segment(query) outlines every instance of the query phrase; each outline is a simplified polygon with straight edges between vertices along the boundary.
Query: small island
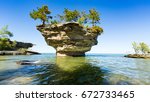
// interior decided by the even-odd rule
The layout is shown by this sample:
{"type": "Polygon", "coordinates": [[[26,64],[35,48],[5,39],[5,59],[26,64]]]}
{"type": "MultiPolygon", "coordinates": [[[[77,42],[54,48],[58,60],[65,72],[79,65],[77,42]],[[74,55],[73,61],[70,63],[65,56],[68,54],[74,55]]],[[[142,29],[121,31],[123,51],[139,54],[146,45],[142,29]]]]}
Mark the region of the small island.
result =
{"type": "Polygon", "coordinates": [[[40,54],[40,53],[32,51],[28,51],[29,48],[33,47],[34,44],[30,43],[15,41],[10,40],[11,37],[13,37],[13,33],[8,30],[8,26],[4,26],[4,27],[0,29],[0,55],[29,55],[36,54],[40,54]]]}
{"type": "Polygon", "coordinates": [[[131,54],[125,55],[125,57],[132,58],[137,58],[150,59],[150,47],[146,44],[143,42],[139,43],[133,42],[132,44],[135,54],[131,54]]]}
{"type": "Polygon", "coordinates": [[[38,25],[37,28],[42,34],[44,36],[46,43],[56,49],[56,55],[59,56],[85,56],[85,52],[90,51],[92,46],[97,45],[98,41],[97,40],[98,36],[103,32],[103,29],[96,24],[98,24],[100,20],[99,13],[94,9],[89,10],[88,15],[86,12],[82,12],[75,10],[64,9],[63,14],[61,15],[59,14],[56,19],[56,17],[50,16],[51,12],[51,11],[48,10],[48,6],[43,6],[40,8],[37,9],[39,10],[32,10],[34,11],[30,13],[31,18],[35,19],[33,20],[39,19],[42,21],[42,25],[38,25]],[[48,24],[45,23],[48,22],[48,24]]]}

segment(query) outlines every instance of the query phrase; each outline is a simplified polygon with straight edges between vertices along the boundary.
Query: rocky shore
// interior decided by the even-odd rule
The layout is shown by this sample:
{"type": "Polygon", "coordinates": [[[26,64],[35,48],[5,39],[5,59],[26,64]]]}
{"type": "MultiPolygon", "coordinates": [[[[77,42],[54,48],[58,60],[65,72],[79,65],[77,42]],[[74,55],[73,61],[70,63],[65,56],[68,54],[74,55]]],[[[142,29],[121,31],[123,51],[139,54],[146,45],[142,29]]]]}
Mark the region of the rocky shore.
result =
{"type": "MultiPolygon", "coordinates": [[[[16,46],[10,49],[0,51],[0,55],[31,55],[40,54],[40,53],[33,51],[26,50],[29,48],[33,47],[33,44],[31,43],[20,42],[16,41],[16,46]],[[23,50],[24,51],[21,50],[22,48],[23,50]]],[[[13,43],[13,41],[9,40],[10,43],[13,43]]]]}
{"type": "Polygon", "coordinates": [[[129,55],[125,55],[124,57],[133,58],[138,58],[149,59],[150,58],[150,54],[127,54],[129,55]]]}
{"type": "Polygon", "coordinates": [[[27,51],[23,52],[17,51],[0,51],[0,55],[35,55],[40,54],[40,53],[33,51],[27,51]]]}

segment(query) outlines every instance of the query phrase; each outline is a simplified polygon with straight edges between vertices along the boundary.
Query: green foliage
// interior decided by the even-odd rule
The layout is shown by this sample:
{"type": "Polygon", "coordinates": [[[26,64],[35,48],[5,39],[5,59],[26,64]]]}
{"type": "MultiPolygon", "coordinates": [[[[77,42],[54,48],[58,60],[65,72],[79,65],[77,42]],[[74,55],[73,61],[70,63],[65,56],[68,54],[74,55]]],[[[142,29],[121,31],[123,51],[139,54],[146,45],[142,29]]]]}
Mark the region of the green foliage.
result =
{"type": "Polygon", "coordinates": [[[98,24],[100,20],[99,14],[95,9],[91,9],[90,11],[89,9],[89,14],[90,12],[89,16],[89,20],[91,20],[92,25],[95,26],[96,26],[97,22],[98,24]]]}
{"type": "MultiPolygon", "coordinates": [[[[64,17],[63,15],[64,18],[63,19],[68,22],[73,22],[71,21],[77,22],[79,17],[80,17],[80,15],[79,11],[75,10],[72,11],[68,9],[65,9],[63,13],[64,13],[64,17]]],[[[61,19],[62,19],[62,18],[61,17],[61,19]]]]}
{"type": "MultiPolygon", "coordinates": [[[[80,12],[77,10],[70,10],[66,8],[65,8],[62,15],[58,14],[57,18],[58,16],[58,19],[57,20],[53,20],[49,22],[52,24],[56,24],[59,22],[57,21],[64,22],[77,22],[81,25],[85,24],[89,22],[94,26],[96,26],[97,22],[98,24],[100,20],[100,16],[99,14],[95,9],[91,9],[89,10],[89,14],[88,14],[85,12],[80,12]]],[[[43,6],[40,8],[37,9],[39,10],[33,10],[30,14],[31,18],[33,18],[35,20],[40,19],[43,23],[44,26],[46,21],[47,22],[48,22],[50,17],[50,19],[54,18],[51,16],[47,16],[52,13],[48,10],[48,6],[43,6]]]]}
{"type": "MultiPolygon", "coordinates": [[[[100,15],[99,14],[95,9],[91,9],[89,10],[89,14],[85,13],[87,12],[82,12],[75,10],[70,10],[66,8],[65,8],[62,15],[59,14],[57,17],[58,17],[58,19],[52,20],[49,22],[52,24],[57,24],[61,22],[77,22],[82,26],[84,27],[84,24],[86,24],[90,22],[91,24],[92,22],[92,26],[91,28],[87,27],[88,30],[88,28],[94,33],[99,33],[99,34],[103,32],[103,29],[95,24],[99,23],[100,19],[100,15]]],[[[51,13],[48,9],[48,6],[43,6],[42,8],[38,8],[38,10],[37,11],[33,10],[34,11],[30,13],[30,15],[33,19],[37,20],[35,19],[41,19],[43,21],[43,25],[46,23],[44,22],[49,20],[48,19],[47,15],[51,13]]],[[[51,19],[53,18],[51,15],[51,19]]],[[[56,17],[55,15],[54,17],[56,17]]]]}
{"type": "Polygon", "coordinates": [[[65,9],[63,13],[65,14],[61,15],[58,15],[58,16],[60,20],[60,21],[71,22],[77,22],[82,25],[88,23],[90,21],[94,27],[95,25],[96,27],[97,22],[98,24],[100,20],[99,13],[94,9],[89,10],[89,14],[86,14],[86,12],[80,12],[76,10],[70,11],[72,10],[66,9],[65,9]]]}
{"type": "Polygon", "coordinates": [[[13,50],[14,49],[16,45],[16,41],[12,42],[7,38],[0,38],[0,50],[13,50]]]}
{"type": "Polygon", "coordinates": [[[146,53],[150,52],[150,49],[148,45],[143,42],[139,43],[139,44],[135,42],[133,42],[132,45],[134,50],[136,54],[139,54],[140,52],[144,54],[148,54],[146,53]]]}
{"type": "Polygon", "coordinates": [[[17,51],[21,53],[27,53],[25,52],[29,49],[23,48],[19,48],[17,51]]]}
{"type": "Polygon", "coordinates": [[[148,53],[150,50],[149,46],[143,42],[142,42],[138,45],[140,45],[141,52],[144,54],[148,53]]]}
{"type": "Polygon", "coordinates": [[[132,45],[135,52],[137,55],[139,53],[141,48],[140,49],[140,45],[139,45],[135,42],[133,42],[132,45]]]}
{"type": "Polygon", "coordinates": [[[12,46],[11,44],[12,48],[15,48],[17,43],[17,41],[12,41],[12,46]]]}
{"type": "Polygon", "coordinates": [[[103,31],[104,30],[100,27],[98,26],[94,26],[90,28],[91,32],[93,33],[97,33],[101,34],[103,31]]]}
{"type": "Polygon", "coordinates": [[[4,26],[4,27],[0,29],[0,38],[4,38],[13,37],[13,33],[8,30],[8,25],[4,26]]]}
{"type": "Polygon", "coordinates": [[[37,11],[35,10],[34,10],[30,13],[30,17],[34,19],[35,20],[40,19],[41,20],[43,25],[45,25],[45,22],[48,22],[48,19],[52,19],[52,16],[47,16],[52,13],[51,12],[51,11],[48,10],[48,6],[42,6],[40,9],[39,7],[37,11]]]}
{"type": "Polygon", "coordinates": [[[80,18],[78,19],[78,23],[81,25],[86,24],[88,21],[88,16],[85,12],[81,12],[80,14],[80,18]]]}
{"type": "Polygon", "coordinates": [[[15,42],[10,41],[9,37],[13,37],[13,33],[8,30],[8,26],[4,26],[0,31],[0,50],[9,50],[14,49],[16,45],[16,41],[13,41],[15,42]]]}
{"type": "Polygon", "coordinates": [[[87,25],[84,27],[87,29],[90,27],[87,25]]]}
{"type": "Polygon", "coordinates": [[[53,25],[58,24],[58,21],[56,20],[51,20],[51,24],[55,24],[53,25]]]}

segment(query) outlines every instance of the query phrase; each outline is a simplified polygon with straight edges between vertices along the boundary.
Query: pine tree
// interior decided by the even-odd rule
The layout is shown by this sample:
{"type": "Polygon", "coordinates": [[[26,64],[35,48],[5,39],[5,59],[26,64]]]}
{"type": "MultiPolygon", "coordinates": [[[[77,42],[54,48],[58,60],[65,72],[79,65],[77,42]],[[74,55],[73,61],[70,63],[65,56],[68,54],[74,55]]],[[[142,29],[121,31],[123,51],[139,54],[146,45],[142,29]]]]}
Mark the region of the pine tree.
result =
{"type": "Polygon", "coordinates": [[[52,19],[52,16],[47,16],[52,13],[51,12],[51,11],[48,10],[48,6],[42,6],[40,9],[39,7],[37,11],[35,10],[34,10],[30,13],[30,17],[34,19],[35,20],[40,19],[42,21],[42,25],[45,25],[45,22],[48,22],[48,19],[52,19]]]}

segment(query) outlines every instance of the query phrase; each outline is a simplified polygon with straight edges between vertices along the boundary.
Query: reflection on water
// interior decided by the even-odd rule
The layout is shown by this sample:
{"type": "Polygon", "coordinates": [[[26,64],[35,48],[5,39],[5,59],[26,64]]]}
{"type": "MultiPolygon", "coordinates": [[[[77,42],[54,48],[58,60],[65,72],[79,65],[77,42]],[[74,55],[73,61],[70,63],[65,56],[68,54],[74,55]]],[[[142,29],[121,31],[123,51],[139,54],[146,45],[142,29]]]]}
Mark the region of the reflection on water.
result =
{"type": "Polygon", "coordinates": [[[54,54],[43,54],[45,55],[27,56],[0,56],[0,84],[4,85],[5,84],[9,84],[7,85],[14,84],[29,84],[29,85],[33,84],[48,85],[48,84],[53,85],[93,85],[110,84],[114,85],[115,84],[128,85],[132,84],[137,85],[142,84],[146,85],[146,84],[150,85],[150,60],[148,59],[140,59],[124,58],[123,55],[93,55],[89,55],[85,57],[58,57],[56,58],[54,54]],[[41,62],[40,64],[36,65],[27,65],[23,66],[19,65],[16,64],[16,61],[20,61],[21,60],[40,60],[41,62]]]}
{"type": "Polygon", "coordinates": [[[91,64],[83,57],[84,58],[78,57],[79,58],[67,57],[58,57],[60,58],[56,58],[56,64],[53,64],[45,67],[37,71],[38,74],[36,76],[37,79],[34,81],[37,81],[37,84],[54,84],[63,85],[65,84],[79,85],[77,84],[81,85],[86,84],[90,85],[95,84],[104,84],[104,77],[103,79],[104,74],[105,73],[100,70],[100,67],[91,64]]]}
{"type": "Polygon", "coordinates": [[[36,84],[45,85],[49,84],[54,85],[82,85],[86,84],[90,85],[95,84],[93,85],[100,84],[105,84],[105,81],[103,77],[104,76],[104,72],[100,70],[100,67],[92,64],[84,57],[76,57],[78,58],[70,57],[58,57],[55,59],[55,63],[48,64],[44,65],[39,65],[23,66],[22,68],[9,70],[3,71],[0,74],[0,84],[36,84]]]}

